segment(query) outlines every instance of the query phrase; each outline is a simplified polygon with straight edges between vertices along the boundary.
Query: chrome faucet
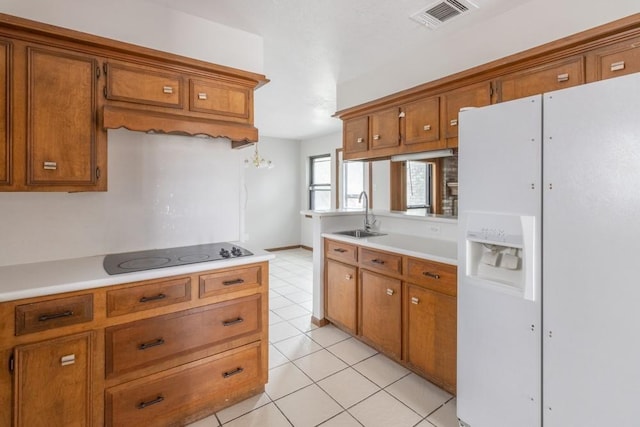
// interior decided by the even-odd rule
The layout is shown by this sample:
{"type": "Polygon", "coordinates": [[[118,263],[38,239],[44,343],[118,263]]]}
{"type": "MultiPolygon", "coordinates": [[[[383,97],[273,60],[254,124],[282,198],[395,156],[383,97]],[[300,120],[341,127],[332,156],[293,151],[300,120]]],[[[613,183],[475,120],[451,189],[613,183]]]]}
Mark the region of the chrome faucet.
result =
{"type": "Polygon", "coordinates": [[[376,221],[374,216],[372,215],[373,220],[371,221],[369,218],[369,204],[368,197],[366,191],[362,191],[359,196],[358,200],[360,204],[362,201],[363,196],[365,200],[364,207],[365,205],[365,210],[364,227],[365,231],[370,231],[371,227],[375,224],[376,221]]]}

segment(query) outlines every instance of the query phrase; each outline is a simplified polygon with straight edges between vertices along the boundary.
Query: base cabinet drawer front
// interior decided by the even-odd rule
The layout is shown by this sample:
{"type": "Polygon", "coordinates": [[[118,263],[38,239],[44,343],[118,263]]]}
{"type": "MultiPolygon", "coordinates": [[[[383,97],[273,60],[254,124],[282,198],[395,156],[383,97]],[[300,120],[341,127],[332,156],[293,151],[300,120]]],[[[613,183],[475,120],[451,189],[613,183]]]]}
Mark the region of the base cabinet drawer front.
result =
{"type": "Polygon", "coordinates": [[[199,297],[204,298],[225,293],[260,287],[263,281],[263,267],[258,265],[236,269],[203,275],[200,276],[199,291],[199,297]]]}
{"type": "Polygon", "coordinates": [[[358,251],[357,246],[342,242],[338,241],[329,240],[325,240],[325,253],[328,258],[330,258],[346,262],[347,263],[353,263],[357,262],[358,256],[358,251]]]}
{"type": "Polygon", "coordinates": [[[108,100],[129,102],[154,106],[174,108],[183,108],[182,97],[182,79],[179,75],[150,68],[143,68],[125,64],[111,62],[106,65],[106,73],[107,83],[105,96],[108,100]]]}
{"type": "Polygon", "coordinates": [[[92,321],[93,319],[93,294],[75,296],[60,298],[16,306],[15,311],[15,335],[21,335],[92,321]]]}
{"type": "Polygon", "coordinates": [[[241,396],[251,390],[261,386],[263,378],[260,344],[256,343],[243,347],[240,351],[235,350],[194,363],[187,369],[178,368],[151,379],[142,378],[106,390],[106,425],[115,427],[124,426],[165,426],[184,425],[186,413],[213,412],[237,400],[236,396],[241,396]]]}
{"type": "Polygon", "coordinates": [[[388,277],[365,270],[361,270],[360,290],[361,300],[360,306],[361,310],[360,334],[366,339],[385,352],[399,359],[401,355],[402,315],[402,302],[401,295],[402,284],[401,280],[388,277]]]}
{"type": "Polygon", "coordinates": [[[129,323],[105,329],[106,349],[106,376],[111,377],[137,369],[150,366],[177,356],[187,355],[193,352],[217,345],[229,340],[259,333],[262,329],[261,294],[254,295],[185,311],[129,323]]]}
{"type": "Polygon", "coordinates": [[[432,381],[455,394],[456,380],[457,322],[457,299],[451,296],[432,291],[419,286],[408,284],[405,291],[406,305],[405,347],[406,351],[405,357],[408,363],[423,373],[432,381]]]}
{"type": "Polygon", "coordinates": [[[214,80],[198,80],[190,79],[190,110],[220,116],[224,119],[234,118],[246,123],[252,123],[251,111],[250,107],[252,104],[252,90],[247,87],[218,82],[214,80]]]}
{"type": "Polygon", "coordinates": [[[22,427],[45,426],[91,426],[93,409],[92,394],[92,375],[95,332],[87,332],[78,334],[15,347],[15,355],[13,425],[22,427]]]}
{"type": "Polygon", "coordinates": [[[191,279],[188,277],[171,280],[166,280],[144,284],[129,288],[110,291],[107,291],[107,316],[111,317],[170,305],[191,300],[191,279]]]}
{"type": "Polygon", "coordinates": [[[387,253],[364,248],[360,248],[359,254],[360,266],[370,269],[374,269],[383,273],[402,274],[402,256],[395,254],[387,253]]]}
{"type": "Polygon", "coordinates": [[[325,269],[326,279],[325,288],[326,292],[325,299],[325,313],[327,318],[331,321],[356,334],[357,330],[357,267],[340,263],[332,260],[327,260],[325,269]]]}
{"type": "Polygon", "coordinates": [[[436,262],[422,259],[408,257],[407,260],[407,270],[406,272],[408,280],[414,283],[422,285],[428,288],[448,295],[457,296],[457,270],[456,266],[436,262]]]}

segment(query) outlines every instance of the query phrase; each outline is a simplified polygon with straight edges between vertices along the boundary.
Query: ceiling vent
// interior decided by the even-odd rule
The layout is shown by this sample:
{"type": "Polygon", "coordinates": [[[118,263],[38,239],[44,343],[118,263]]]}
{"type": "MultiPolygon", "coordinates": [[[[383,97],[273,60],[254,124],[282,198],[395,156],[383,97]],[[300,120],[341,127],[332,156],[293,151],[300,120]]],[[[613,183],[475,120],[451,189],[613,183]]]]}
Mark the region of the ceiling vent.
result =
{"type": "Polygon", "coordinates": [[[422,9],[409,17],[421,24],[433,29],[437,28],[446,22],[454,18],[477,8],[476,5],[466,0],[447,0],[434,3],[422,9]]]}

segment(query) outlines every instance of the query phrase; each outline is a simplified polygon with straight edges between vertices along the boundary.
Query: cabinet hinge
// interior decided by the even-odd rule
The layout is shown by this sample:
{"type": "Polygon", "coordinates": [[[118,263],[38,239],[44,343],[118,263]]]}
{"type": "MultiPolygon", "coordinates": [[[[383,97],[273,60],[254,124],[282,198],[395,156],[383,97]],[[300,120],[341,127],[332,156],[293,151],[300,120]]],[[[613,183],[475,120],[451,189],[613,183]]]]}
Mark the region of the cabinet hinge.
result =
{"type": "Polygon", "coordinates": [[[15,365],[14,358],[14,354],[11,354],[10,358],[9,359],[9,365],[8,367],[10,372],[13,372],[14,370],[14,363],[15,365]]]}
{"type": "Polygon", "coordinates": [[[100,67],[96,67],[96,77],[99,79],[101,75],[101,72],[100,67]]]}
{"type": "Polygon", "coordinates": [[[107,74],[107,63],[103,63],[103,70],[106,77],[107,74]]]}
{"type": "Polygon", "coordinates": [[[493,83],[490,83],[490,97],[492,97],[494,93],[493,83]]]}
{"type": "Polygon", "coordinates": [[[99,180],[101,175],[100,168],[98,167],[96,167],[96,180],[99,180]]]}
{"type": "Polygon", "coordinates": [[[103,88],[103,94],[106,99],[107,97],[107,88],[105,85],[103,88]]]}

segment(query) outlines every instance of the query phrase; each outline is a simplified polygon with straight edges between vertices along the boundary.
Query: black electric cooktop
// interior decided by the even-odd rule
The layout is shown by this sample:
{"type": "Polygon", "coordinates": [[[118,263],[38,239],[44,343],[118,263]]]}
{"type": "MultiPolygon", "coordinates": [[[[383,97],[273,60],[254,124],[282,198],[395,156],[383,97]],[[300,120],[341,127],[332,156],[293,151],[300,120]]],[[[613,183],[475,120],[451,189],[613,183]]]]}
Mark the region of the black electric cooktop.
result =
{"type": "Polygon", "coordinates": [[[225,242],[190,246],[112,254],[106,255],[103,264],[105,271],[110,275],[155,269],[196,263],[213,261],[234,258],[253,255],[253,253],[241,247],[225,242]]]}

